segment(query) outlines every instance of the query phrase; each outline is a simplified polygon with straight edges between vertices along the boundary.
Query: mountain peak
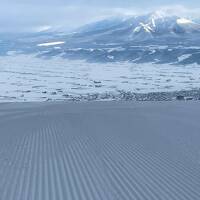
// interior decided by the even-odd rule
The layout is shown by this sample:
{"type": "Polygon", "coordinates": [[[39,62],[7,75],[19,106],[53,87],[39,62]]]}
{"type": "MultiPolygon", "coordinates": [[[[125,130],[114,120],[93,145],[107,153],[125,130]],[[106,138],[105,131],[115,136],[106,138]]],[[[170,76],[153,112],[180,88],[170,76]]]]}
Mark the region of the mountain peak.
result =
{"type": "Polygon", "coordinates": [[[109,41],[116,42],[114,41],[120,42],[141,41],[159,39],[159,38],[168,37],[176,39],[185,36],[189,37],[193,37],[193,34],[200,34],[200,25],[196,22],[191,21],[189,18],[185,18],[177,16],[173,14],[170,14],[162,10],[157,11],[143,15],[131,16],[128,18],[122,20],[122,19],[115,18],[115,20],[103,20],[88,26],[89,25],[85,26],[82,30],[84,31],[79,31],[77,35],[86,41],[96,40],[105,42],[109,41]]]}

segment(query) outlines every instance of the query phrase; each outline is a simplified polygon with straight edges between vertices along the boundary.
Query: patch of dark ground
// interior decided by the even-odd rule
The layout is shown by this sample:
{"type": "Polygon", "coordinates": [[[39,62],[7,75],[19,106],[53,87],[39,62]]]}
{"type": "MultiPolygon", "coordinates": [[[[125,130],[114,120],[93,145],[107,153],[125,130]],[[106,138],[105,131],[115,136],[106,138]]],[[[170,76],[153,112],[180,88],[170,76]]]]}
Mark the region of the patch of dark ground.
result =
{"type": "MultiPolygon", "coordinates": [[[[183,90],[184,91],[166,92],[159,92],[145,93],[147,94],[141,93],[128,92],[126,91],[120,90],[114,93],[115,92],[109,92],[101,94],[101,93],[86,94],[82,95],[82,94],[77,95],[71,94],[64,94],[63,96],[65,100],[70,101],[119,101],[172,101],[174,100],[183,101],[200,100],[200,89],[194,89],[196,90],[191,90],[187,91],[183,90]]],[[[51,101],[50,97],[47,101],[51,101]]]]}

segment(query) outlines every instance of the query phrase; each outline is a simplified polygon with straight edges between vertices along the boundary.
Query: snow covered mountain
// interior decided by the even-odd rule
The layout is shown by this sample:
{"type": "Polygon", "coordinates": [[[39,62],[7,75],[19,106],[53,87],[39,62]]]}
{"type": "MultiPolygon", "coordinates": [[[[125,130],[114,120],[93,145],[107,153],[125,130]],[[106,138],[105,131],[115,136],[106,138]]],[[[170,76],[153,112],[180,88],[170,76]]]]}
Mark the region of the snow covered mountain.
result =
{"type": "Polygon", "coordinates": [[[188,19],[175,16],[168,16],[158,12],[154,12],[156,13],[151,13],[146,15],[138,16],[131,17],[127,19],[121,19],[113,24],[108,23],[110,19],[98,22],[94,24],[87,29],[88,25],[82,28],[82,31],[78,32],[73,36],[82,37],[90,37],[90,40],[98,40],[107,41],[108,40],[125,42],[126,41],[142,41],[155,39],[165,37],[173,37],[177,38],[178,37],[187,36],[187,34],[191,34],[200,33],[200,24],[199,24],[188,19]]]}
{"type": "Polygon", "coordinates": [[[40,32],[36,34],[25,36],[16,40],[15,45],[10,45],[14,51],[21,47],[20,51],[24,53],[37,53],[38,56],[46,57],[59,56],[72,59],[82,59],[94,62],[107,62],[124,61],[144,63],[149,62],[158,63],[187,64],[196,63],[200,64],[200,24],[198,19],[192,19],[171,15],[159,11],[154,13],[138,16],[114,17],[83,26],[71,33],[51,31],[40,32]]]}

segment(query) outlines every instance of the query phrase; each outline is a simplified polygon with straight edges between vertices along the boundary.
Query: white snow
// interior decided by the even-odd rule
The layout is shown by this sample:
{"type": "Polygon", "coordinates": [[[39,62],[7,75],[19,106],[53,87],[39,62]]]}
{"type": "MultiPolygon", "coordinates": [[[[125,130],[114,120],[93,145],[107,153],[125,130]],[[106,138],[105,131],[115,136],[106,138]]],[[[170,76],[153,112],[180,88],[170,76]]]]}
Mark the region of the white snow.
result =
{"type": "Polygon", "coordinates": [[[60,41],[56,41],[58,42],[51,42],[38,44],[37,46],[41,47],[45,46],[43,47],[48,46],[52,46],[64,44],[66,42],[60,41]]]}
{"type": "Polygon", "coordinates": [[[190,20],[185,18],[179,18],[178,20],[177,18],[177,23],[180,24],[189,24],[194,23],[190,20]]]}
{"type": "Polygon", "coordinates": [[[186,54],[184,55],[183,55],[179,57],[178,58],[179,62],[183,61],[188,58],[191,57],[191,54],[186,54]]]}
{"type": "Polygon", "coordinates": [[[111,92],[115,93],[116,91],[121,90],[136,92],[144,93],[153,92],[163,92],[182,90],[189,90],[200,87],[200,70],[199,65],[177,66],[173,66],[165,64],[161,65],[155,64],[138,64],[125,62],[115,63],[104,63],[100,64],[92,63],[88,63],[84,61],[71,61],[57,57],[47,60],[31,56],[17,55],[0,57],[0,89],[1,93],[0,97],[0,101],[22,101],[26,100],[31,101],[42,101],[49,98],[54,99],[65,99],[64,94],[87,94],[111,92]],[[101,81],[102,86],[98,88],[93,84],[95,80],[101,81]],[[57,91],[58,88],[62,91],[56,93],[58,94],[52,96],[51,93],[57,91]],[[171,82],[165,82],[170,78],[171,82]]]}
{"type": "Polygon", "coordinates": [[[153,17],[152,20],[151,19],[153,27],[156,27],[155,21],[153,17]]]}
{"type": "Polygon", "coordinates": [[[8,51],[7,54],[8,56],[12,56],[17,54],[17,51],[8,51]]]}
{"type": "Polygon", "coordinates": [[[54,49],[59,50],[57,49],[61,49],[61,47],[56,47],[58,46],[54,47],[54,49]]]}
{"type": "Polygon", "coordinates": [[[151,27],[147,24],[145,24],[141,22],[140,24],[144,29],[146,32],[151,33],[151,31],[153,31],[151,27]]]}
{"type": "MultiPolygon", "coordinates": [[[[125,51],[125,48],[121,47],[117,47],[113,48],[104,48],[110,53],[114,51],[120,52],[121,51],[125,51]]],[[[100,50],[99,48],[98,50],[100,50]]]]}
{"type": "Polygon", "coordinates": [[[46,26],[40,26],[36,28],[36,32],[41,32],[46,31],[51,29],[52,27],[48,25],[44,25],[46,26]]]}
{"type": "Polygon", "coordinates": [[[139,26],[135,28],[134,28],[133,32],[136,33],[140,31],[141,29],[141,27],[139,26]]]}
{"type": "Polygon", "coordinates": [[[109,59],[113,60],[114,58],[115,57],[110,55],[106,57],[110,58],[109,59]]]}
{"type": "Polygon", "coordinates": [[[135,28],[134,28],[133,32],[136,33],[140,32],[142,28],[143,28],[145,32],[150,33],[154,30],[148,25],[150,24],[145,24],[141,22],[140,25],[141,26],[139,26],[135,28]]]}

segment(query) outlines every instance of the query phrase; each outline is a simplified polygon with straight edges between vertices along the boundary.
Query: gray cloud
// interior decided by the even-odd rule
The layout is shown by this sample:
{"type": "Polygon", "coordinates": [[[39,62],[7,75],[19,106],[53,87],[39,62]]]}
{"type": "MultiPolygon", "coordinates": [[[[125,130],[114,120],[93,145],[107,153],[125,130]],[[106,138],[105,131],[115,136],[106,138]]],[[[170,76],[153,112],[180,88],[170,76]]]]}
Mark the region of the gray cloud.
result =
{"type": "Polygon", "coordinates": [[[145,0],[1,0],[1,5],[6,4],[11,6],[18,5],[33,5],[40,6],[42,5],[47,7],[51,5],[58,6],[91,6],[114,7],[122,7],[120,8],[129,7],[139,7],[145,9],[148,7],[152,7],[164,5],[168,5],[179,4],[187,6],[195,7],[199,7],[200,5],[200,1],[198,0],[189,0],[191,1],[185,0],[153,0],[149,1],[145,0]]]}
{"type": "Polygon", "coordinates": [[[154,0],[148,1],[142,0],[138,1],[128,0],[85,0],[22,0],[5,0],[1,3],[0,12],[0,24],[1,28],[0,31],[22,31],[30,29],[37,26],[50,26],[60,26],[65,25],[66,29],[72,29],[77,27],[83,24],[105,17],[117,14],[132,14],[146,12],[163,7],[168,8],[168,5],[175,10],[175,13],[180,12],[178,13],[188,12],[192,10],[192,12],[200,13],[198,7],[200,7],[200,2],[196,0],[187,1],[183,0],[181,3],[182,6],[174,6],[181,2],[177,0],[154,0]],[[189,7],[191,9],[186,9],[184,6],[189,7]]]}

